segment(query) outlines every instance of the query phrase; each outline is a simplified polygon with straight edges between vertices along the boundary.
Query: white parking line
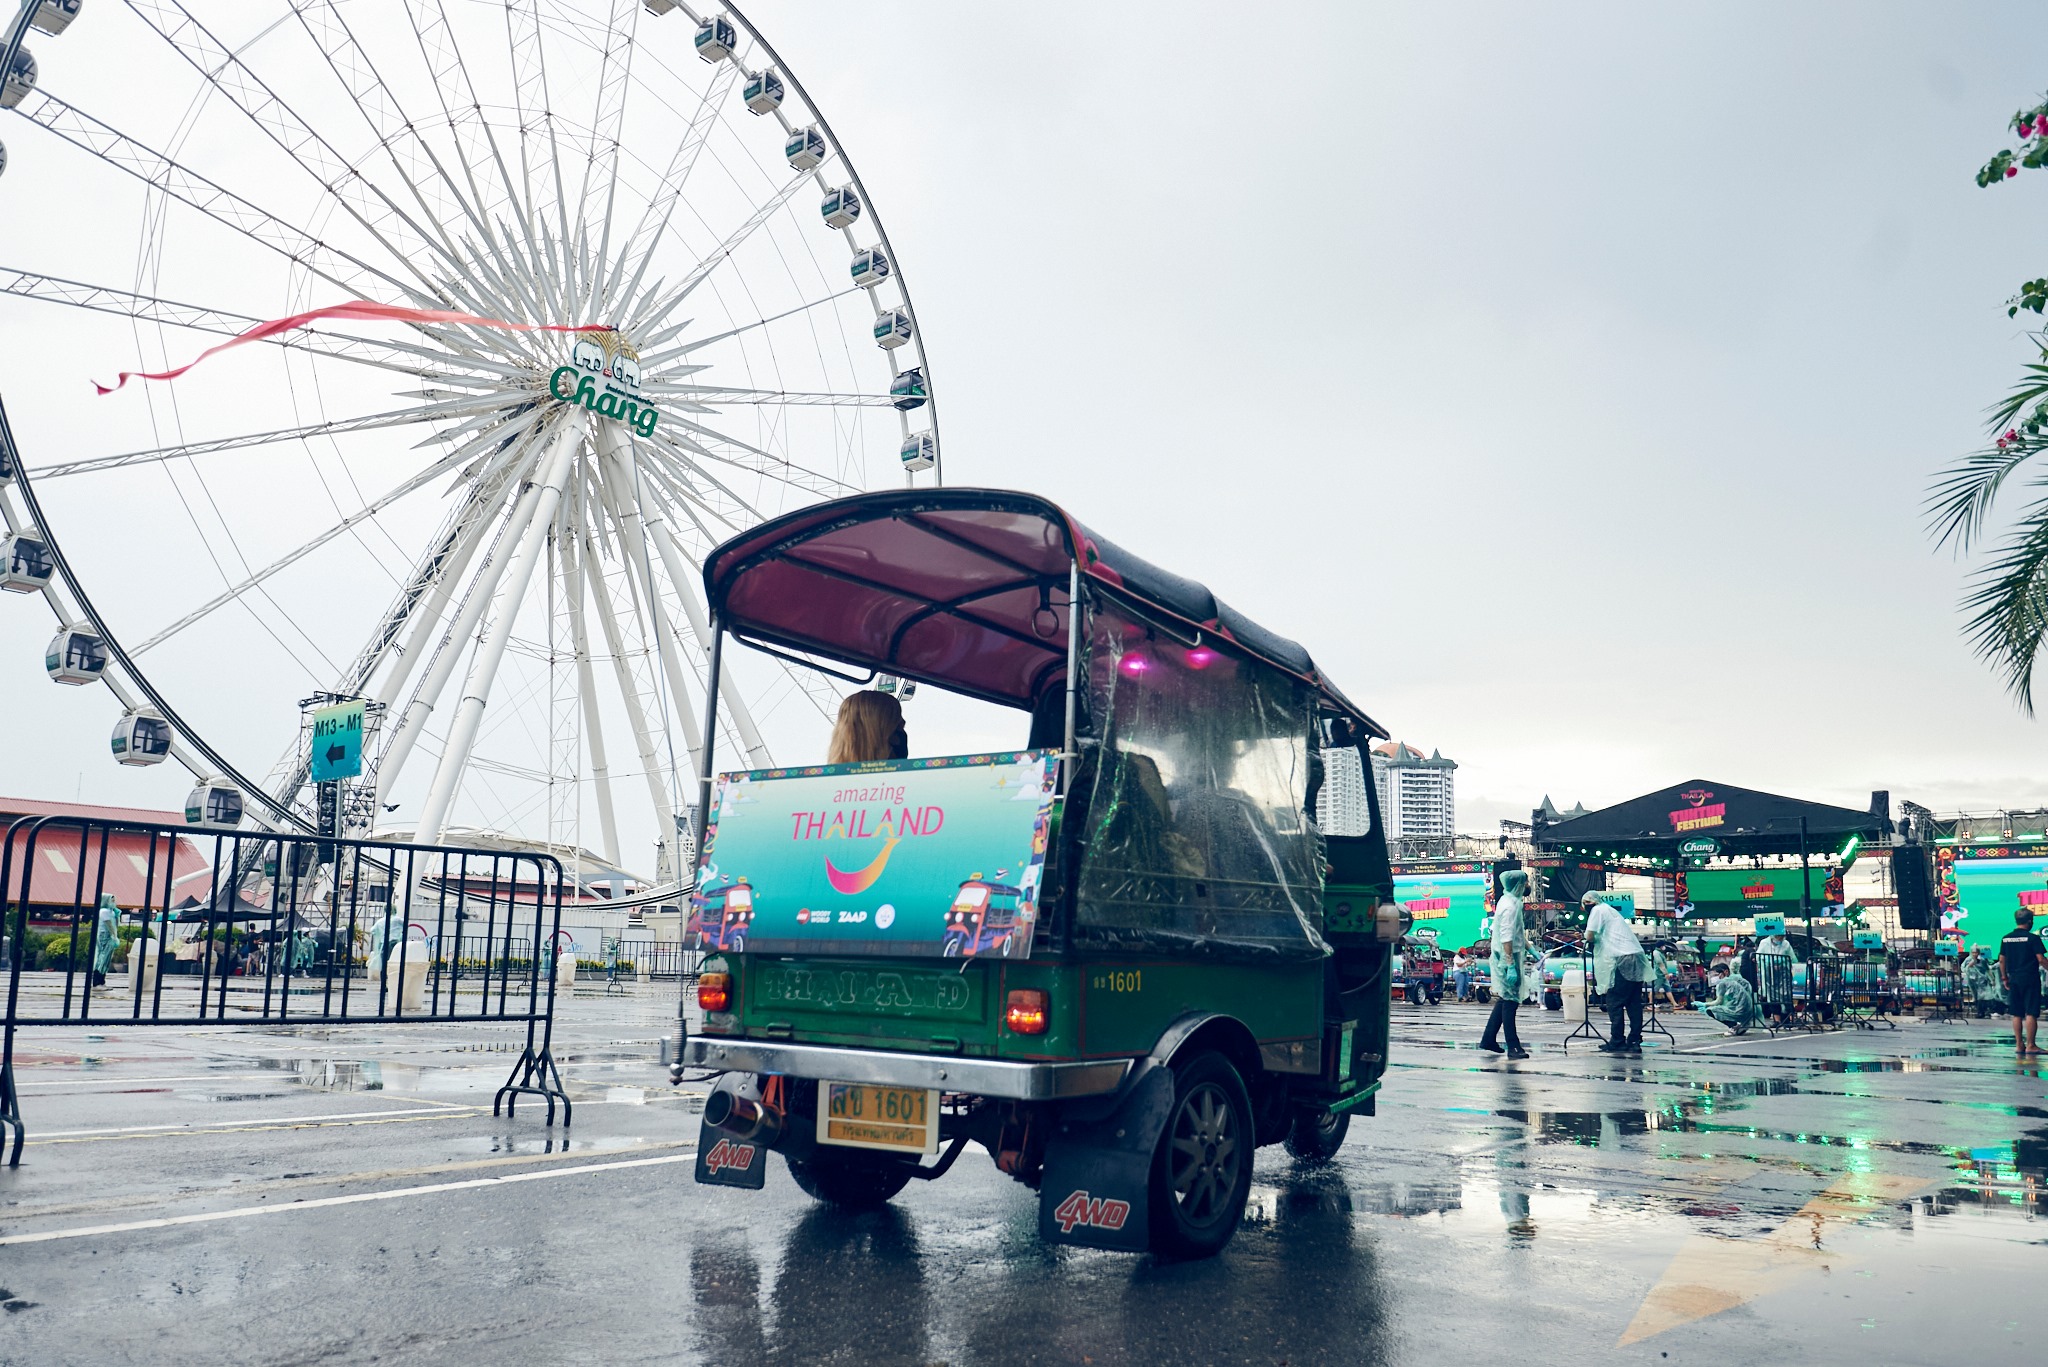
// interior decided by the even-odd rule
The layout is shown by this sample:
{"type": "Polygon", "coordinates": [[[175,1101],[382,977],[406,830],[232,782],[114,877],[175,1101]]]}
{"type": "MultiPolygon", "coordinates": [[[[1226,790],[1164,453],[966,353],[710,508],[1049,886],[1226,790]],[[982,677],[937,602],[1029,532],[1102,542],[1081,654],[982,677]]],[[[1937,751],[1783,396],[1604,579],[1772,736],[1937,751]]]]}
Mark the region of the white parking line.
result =
{"type": "Polygon", "coordinates": [[[470,1112],[481,1108],[475,1105],[463,1106],[452,1103],[430,1102],[423,1109],[327,1114],[287,1117],[248,1116],[231,1121],[168,1123],[137,1126],[48,1132],[34,1135],[29,1142],[91,1136],[161,1132],[179,1132],[202,1133],[218,1129],[238,1129],[253,1126],[272,1126],[361,1119],[443,1114],[452,1111],[470,1112]]]}
{"type": "Polygon", "coordinates": [[[156,1229],[474,1189],[580,1175],[693,1161],[694,1152],[608,1163],[591,1164],[334,1197],[240,1208],[196,1214],[0,1237],[0,1246],[45,1242],[156,1229]]]}

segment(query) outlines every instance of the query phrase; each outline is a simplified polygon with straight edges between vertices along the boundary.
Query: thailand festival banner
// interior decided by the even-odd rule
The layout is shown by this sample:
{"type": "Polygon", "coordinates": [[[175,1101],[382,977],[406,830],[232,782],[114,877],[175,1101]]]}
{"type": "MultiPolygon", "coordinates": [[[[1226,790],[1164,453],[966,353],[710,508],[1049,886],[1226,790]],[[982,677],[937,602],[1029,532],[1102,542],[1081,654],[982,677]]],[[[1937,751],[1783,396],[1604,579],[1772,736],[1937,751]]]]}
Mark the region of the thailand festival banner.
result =
{"type": "Polygon", "coordinates": [[[1037,919],[1057,755],[1031,752],[729,773],[718,778],[698,870],[686,945],[707,950],[954,957],[1028,955],[1037,919]]]}

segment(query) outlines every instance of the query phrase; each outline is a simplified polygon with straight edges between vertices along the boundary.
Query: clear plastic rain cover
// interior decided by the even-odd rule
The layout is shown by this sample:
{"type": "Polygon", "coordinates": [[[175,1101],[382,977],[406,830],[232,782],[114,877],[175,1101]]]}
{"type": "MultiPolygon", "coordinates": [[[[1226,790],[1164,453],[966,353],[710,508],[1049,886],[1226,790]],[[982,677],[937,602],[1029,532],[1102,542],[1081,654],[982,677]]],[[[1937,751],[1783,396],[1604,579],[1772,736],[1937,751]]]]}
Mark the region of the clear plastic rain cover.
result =
{"type": "Polygon", "coordinates": [[[1090,714],[1101,727],[1075,904],[1074,943],[1083,950],[1136,950],[1241,957],[1316,958],[1329,952],[1316,926],[1322,891],[1320,841],[1304,815],[1315,699],[1311,687],[1268,666],[1201,646],[1191,648],[1106,609],[1095,614],[1089,678],[1090,714]]]}

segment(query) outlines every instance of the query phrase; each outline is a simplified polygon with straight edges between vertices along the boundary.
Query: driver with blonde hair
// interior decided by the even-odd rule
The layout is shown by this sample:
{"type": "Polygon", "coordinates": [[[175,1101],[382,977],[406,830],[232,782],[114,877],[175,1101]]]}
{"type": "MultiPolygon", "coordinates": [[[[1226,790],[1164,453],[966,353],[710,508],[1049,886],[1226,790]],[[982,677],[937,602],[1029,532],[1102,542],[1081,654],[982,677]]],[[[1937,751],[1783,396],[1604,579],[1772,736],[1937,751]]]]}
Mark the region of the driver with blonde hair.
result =
{"type": "Polygon", "coordinates": [[[861,763],[906,758],[908,754],[907,734],[899,701],[894,695],[874,690],[865,690],[848,695],[841,703],[827,750],[826,764],[861,763]]]}

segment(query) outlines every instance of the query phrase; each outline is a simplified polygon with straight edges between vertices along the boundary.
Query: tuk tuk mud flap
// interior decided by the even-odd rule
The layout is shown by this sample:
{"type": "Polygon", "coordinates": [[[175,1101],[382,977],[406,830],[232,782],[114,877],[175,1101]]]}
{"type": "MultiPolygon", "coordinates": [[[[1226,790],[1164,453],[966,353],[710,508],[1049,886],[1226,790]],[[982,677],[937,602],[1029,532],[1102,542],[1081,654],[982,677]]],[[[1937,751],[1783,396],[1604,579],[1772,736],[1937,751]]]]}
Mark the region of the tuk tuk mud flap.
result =
{"type": "Polygon", "coordinates": [[[700,1184],[721,1185],[759,1190],[765,1186],[768,1152],[768,1145],[758,1139],[741,1139],[701,1122],[694,1179],[700,1184]]]}
{"type": "Polygon", "coordinates": [[[1166,1067],[1154,1067],[1142,1075],[1113,1109],[1099,1119],[1069,1117],[1048,1147],[1040,1187],[1039,1231],[1043,1241],[1141,1253],[1149,1247],[1149,1182],[1155,1148],[1170,1115],[1174,1099],[1173,1073],[1166,1067]]]}

